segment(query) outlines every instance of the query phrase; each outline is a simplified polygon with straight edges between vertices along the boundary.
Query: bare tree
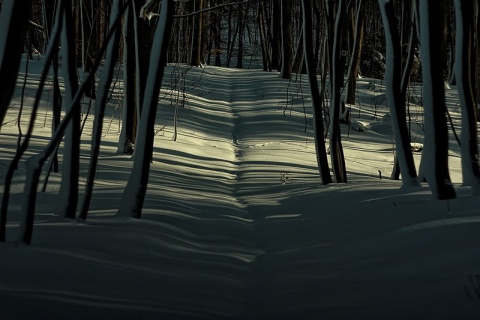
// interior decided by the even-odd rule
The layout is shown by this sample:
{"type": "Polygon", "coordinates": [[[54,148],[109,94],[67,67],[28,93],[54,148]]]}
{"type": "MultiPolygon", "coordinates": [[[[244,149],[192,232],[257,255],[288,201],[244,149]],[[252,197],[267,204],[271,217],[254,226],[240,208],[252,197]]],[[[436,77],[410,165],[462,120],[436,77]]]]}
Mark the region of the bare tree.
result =
{"type": "Polygon", "coordinates": [[[313,0],[302,0],[303,24],[303,38],[305,57],[305,61],[311,92],[313,112],[314,128],[314,135],[316,151],[317,163],[319,169],[323,184],[328,184],[332,182],[324,139],[324,133],[322,105],[323,97],[320,93],[318,86],[313,48],[312,20],[313,0]]]}
{"type": "Polygon", "coordinates": [[[461,150],[462,158],[462,174],[464,183],[472,187],[474,194],[480,194],[480,172],[478,146],[477,109],[477,104],[475,100],[473,84],[474,72],[473,66],[474,48],[473,42],[474,36],[474,21],[475,7],[473,1],[455,0],[456,30],[456,46],[455,58],[456,68],[455,72],[460,103],[462,111],[461,150]]]}
{"type": "Polygon", "coordinates": [[[349,15],[350,41],[354,43],[351,45],[349,65],[347,75],[347,82],[346,103],[351,104],[355,104],[356,83],[359,75],[360,61],[363,44],[364,34],[365,8],[365,0],[356,1],[356,6],[350,6],[349,15]]]}
{"type": "Polygon", "coordinates": [[[93,188],[96,172],[102,134],[105,111],[108,95],[111,85],[115,67],[116,61],[115,57],[118,53],[120,35],[120,31],[113,27],[121,14],[122,0],[114,0],[111,8],[110,25],[110,29],[114,30],[114,34],[112,39],[108,45],[105,59],[105,63],[99,85],[97,94],[97,98],[95,102],[95,109],[94,128],[92,138],[92,150],[90,158],[90,164],[88,169],[87,182],[84,200],[80,212],[80,218],[86,220],[93,192],[93,188]]]}
{"type": "Polygon", "coordinates": [[[280,73],[280,76],[285,79],[290,79],[292,75],[293,59],[293,46],[292,23],[292,1],[288,0],[281,0],[281,12],[282,22],[281,26],[282,44],[282,65],[280,73]]]}
{"type": "Polygon", "coordinates": [[[455,191],[450,179],[448,163],[448,132],[446,116],[446,107],[443,68],[443,61],[444,14],[449,0],[422,0],[419,4],[420,38],[421,47],[420,52],[422,63],[423,87],[424,93],[423,97],[425,113],[425,139],[421,167],[432,190],[433,195],[439,199],[448,199],[455,198],[455,191]]]}
{"type": "MultiPolygon", "coordinates": [[[[381,9],[383,22],[385,27],[386,47],[386,61],[385,82],[387,90],[388,103],[392,122],[393,135],[396,147],[396,155],[402,176],[402,181],[404,186],[419,185],[413,156],[411,151],[409,131],[407,126],[406,97],[407,99],[406,86],[402,81],[408,81],[410,72],[408,68],[404,70],[402,63],[403,58],[402,53],[403,53],[396,15],[393,0],[379,0],[379,4],[381,9]]],[[[412,27],[411,38],[414,33],[412,27]]]]}
{"type": "Polygon", "coordinates": [[[331,163],[336,183],[343,183],[347,182],[347,175],[343,148],[341,140],[340,119],[341,97],[341,90],[344,80],[344,68],[345,60],[342,56],[343,36],[343,31],[346,14],[347,5],[346,1],[335,1],[325,0],[327,15],[329,52],[330,80],[330,126],[329,131],[330,149],[331,163]]]}
{"type": "Polygon", "coordinates": [[[64,145],[64,157],[62,169],[62,179],[59,192],[60,200],[57,206],[56,210],[58,214],[70,218],[75,218],[76,210],[78,202],[80,157],[80,125],[81,117],[80,102],[73,103],[74,97],[78,89],[78,81],[76,64],[75,45],[74,41],[75,37],[72,13],[70,8],[63,9],[63,26],[61,39],[62,43],[61,50],[63,61],[62,65],[64,74],[65,92],[65,110],[67,113],[72,112],[72,120],[67,129],[65,134],[64,145]]]}
{"type": "Polygon", "coordinates": [[[133,169],[122,197],[117,215],[120,216],[131,216],[137,218],[141,217],[142,210],[148,183],[150,164],[152,157],[154,136],[152,135],[156,118],[156,114],[158,103],[158,98],[167,58],[168,44],[170,37],[173,20],[174,6],[174,0],[164,0],[162,4],[160,17],[155,34],[154,41],[150,58],[150,64],[144,96],[140,122],[140,128],[137,138],[137,147],[135,151],[133,169]]]}

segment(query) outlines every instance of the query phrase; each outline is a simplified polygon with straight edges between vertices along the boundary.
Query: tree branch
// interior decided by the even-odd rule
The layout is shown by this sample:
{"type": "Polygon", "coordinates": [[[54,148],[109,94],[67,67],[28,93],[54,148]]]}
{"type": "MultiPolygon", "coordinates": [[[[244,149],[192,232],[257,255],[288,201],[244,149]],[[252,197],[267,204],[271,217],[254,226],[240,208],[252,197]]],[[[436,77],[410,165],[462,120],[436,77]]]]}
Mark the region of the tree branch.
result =
{"type": "Polygon", "coordinates": [[[232,3],[228,3],[219,5],[212,7],[207,8],[197,11],[188,14],[182,15],[174,15],[174,18],[183,18],[201,14],[202,13],[218,9],[224,7],[232,6],[233,5],[244,4],[249,2],[252,0],[244,0],[244,1],[232,3]]]}

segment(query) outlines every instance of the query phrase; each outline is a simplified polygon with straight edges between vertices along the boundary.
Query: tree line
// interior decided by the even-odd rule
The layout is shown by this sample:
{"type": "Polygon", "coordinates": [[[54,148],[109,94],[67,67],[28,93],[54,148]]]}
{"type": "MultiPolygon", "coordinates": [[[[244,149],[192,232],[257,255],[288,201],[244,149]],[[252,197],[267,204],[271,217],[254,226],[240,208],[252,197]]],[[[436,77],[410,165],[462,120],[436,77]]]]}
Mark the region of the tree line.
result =
{"type": "Polygon", "coordinates": [[[44,150],[27,161],[26,201],[23,210],[22,228],[25,242],[30,244],[34,219],[36,191],[41,171],[48,160],[50,170],[58,170],[56,151],[60,142],[64,140],[64,159],[60,192],[62,203],[57,213],[66,217],[86,219],[89,209],[101,141],[102,125],[109,92],[112,88],[115,66],[124,64],[124,103],[121,133],[118,146],[118,152],[131,153],[135,144],[132,171],[117,215],[140,218],[147,187],[153,147],[155,117],[162,76],[167,63],[183,63],[195,66],[211,65],[244,68],[257,56],[261,57],[261,66],[265,72],[276,71],[281,78],[290,79],[296,73],[307,73],[311,92],[315,142],[319,174],[324,184],[347,182],[347,168],[343,151],[340,124],[349,120],[345,104],[355,104],[356,81],[359,75],[384,78],[392,124],[396,156],[391,178],[402,179],[403,186],[415,186],[427,181],[437,199],[452,199],[456,194],[448,173],[448,126],[444,84],[448,82],[457,85],[462,113],[462,124],[459,142],[461,149],[463,179],[477,195],[480,191],[480,173],[478,159],[477,108],[480,90],[480,47],[479,42],[480,18],[480,4],[477,0],[183,0],[2,0],[0,4],[0,78],[2,82],[0,93],[0,121],[3,122],[15,89],[22,55],[40,52],[43,56],[43,68],[27,132],[19,138],[20,144],[7,172],[0,219],[0,241],[5,241],[6,226],[11,182],[19,162],[28,148],[43,91],[49,71],[53,70],[54,96],[52,106],[54,121],[51,140],[44,150]],[[412,81],[421,81],[423,85],[423,101],[425,120],[425,138],[419,173],[414,163],[407,123],[408,84],[412,81]],[[95,107],[94,130],[92,137],[91,156],[84,199],[79,199],[79,157],[81,129],[80,104],[81,97],[88,97],[95,107]],[[58,74],[60,56],[65,88],[61,93],[58,74]],[[103,61],[103,70],[98,80],[94,75],[103,61]],[[83,69],[86,77],[78,78],[77,68],[83,69]],[[66,117],[59,117],[63,109],[66,117]]]}

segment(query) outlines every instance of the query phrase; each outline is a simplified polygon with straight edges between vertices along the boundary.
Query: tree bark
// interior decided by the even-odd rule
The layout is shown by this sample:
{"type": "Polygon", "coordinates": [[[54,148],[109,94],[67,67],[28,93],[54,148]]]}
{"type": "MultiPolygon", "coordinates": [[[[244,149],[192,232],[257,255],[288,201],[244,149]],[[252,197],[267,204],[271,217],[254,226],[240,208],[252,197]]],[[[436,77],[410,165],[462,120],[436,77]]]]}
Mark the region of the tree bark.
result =
{"type": "MultiPolygon", "coordinates": [[[[120,31],[116,30],[108,46],[105,61],[105,63],[99,84],[97,98],[95,102],[95,109],[94,128],[92,136],[92,152],[89,165],[87,179],[87,184],[85,190],[85,197],[80,212],[80,218],[85,220],[87,217],[93,193],[93,189],[95,177],[97,170],[98,159],[100,148],[101,139],[103,131],[103,124],[108,95],[111,85],[116,63],[115,57],[118,53],[120,36],[120,31]]],[[[119,18],[122,5],[122,0],[114,0],[112,8],[110,28],[114,28],[115,21],[119,18]]]]}
{"type": "Polygon", "coordinates": [[[397,161],[401,173],[403,186],[419,185],[414,160],[411,150],[409,133],[406,120],[406,94],[403,90],[402,76],[403,72],[402,63],[402,55],[401,38],[398,32],[397,21],[393,1],[378,0],[380,7],[386,35],[386,64],[385,79],[387,91],[388,104],[392,121],[392,125],[393,135],[396,147],[396,154],[395,165],[397,161]]]}
{"type": "Polygon", "coordinates": [[[471,81],[474,76],[473,61],[474,53],[473,39],[474,17],[475,9],[472,1],[459,0],[455,0],[456,22],[456,52],[455,52],[457,88],[462,112],[462,129],[461,133],[462,175],[464,184],[471,186],[474,194],[480,194],[480,175],[478,145],[477,110],[474,94],[474,89],[471,81]]]}
{"type": "Polygon", "coordinates": [[[122,197],[117,215],[120,216],[130,216],[136,218],[140,218],[147,189],[154,138],[152,134],[156,118],[156,114],[161,83],[164,73],[165,64],[167,57],[168,45],[171,33],[171,29],[173,22],[174,4],[174,0],[163,0],[162,5],[160,18],[155,35],[150,62],[150,70],[148,74],[147,85],[144,93],[145,97],[141,115],[137,146],[134,157],[134,162],[133,169],[122,197]]]}
{"type": "Polygon", "coordinates": [[[351,34],[354,34],[354,42],[353,47],[351,51],[350,57],[349,68],[347,75],[347,83],[346,104],[355,104],[356,82],[359,72],[364,35],[364,22],[365,18],[364,1],[360,0],[357,5],[357,12],[356,16],[352,7],[350,14],[350,20],[351,34]]]}
{"type": "Polygon", "coordinates": [[[282,67],[280,73],[281,78],[286,79],[290,79],[292,75],[293,57],[293,46],[292,23],[292,4],[291,0],[282,0],[281,5],[281,11],[282,27],[281,25],[282,33],[282,67]]]}
{"type": "Polygon", "coordinates": [[[0,15],[0,28],[2,35],[0,38],[0,78],[2,83],[2,87],[0,91],[0,125],[2,124],[13,94],[16,83],[22,55],[24,47],[24,42],[27,34],[28,24],[31,15],[32,1],[22,0],[12,0],[10,1],[4,1],[0,15]]]}
{"type": "Polygon", "coordinates": [[[305,57],[305,62],[308,76],[312,99],[314,128],[314,135],[316,151],[317,163],[322,181],[323,185],[330,184],[332,180],[328,163],[327,154],[324,139],[324,131],[322,111],[322,104],[323,98],[320,94],[316,74],[316,66],[313,52],[312,15],[312,8],[313,4],[312,0],[302,0],[303,22],[303,42],[305,57]]]}
{"type": "Polygon", "coordinates": [[[136,139],[137,119],[137,108],[136,63],[136,48],[135,41],[134,20],[133,15],[135,14],[133,6],[131,4],[126,13],[124,20],[124,26],[123,30],[124,36],[124,91],[123,103],[124,102],[122,118],[122,129],[119,140],[117,152],[122,153],[129,154],[133,153],[132,144],[135,144],[136,139]]]}
{"type": "Polygon", "coordinates": [[[282,5],[282,1],[274,0],[272,4],[272,23],[271,46],[271,65],[269,66],[270,70],[274,70],[281,71],[282,63],[282,5]]]}
{"type": "Polygon", "coordinates": [[[65,110],[67,113],[72,112],[73,116],[71,121],[66,131],[64,141],[64,157],[62,169],[62,179],[59,194],[61,200],[57,206],[56,211],[59,215],[63,215],[68,218],[75,218],[78,201],[80,158],[80,125],[81,117],[80,102],[73,103],[74,97],[78,89],[78,81],[76,63],[74,27],[71,7],[66,4],[63,13],[63,27],[61,39],[62,43],[61,49],[63,60],[62,68],[63,67],[65,87],[65,110]]]}
{"type": "Polygon", "coordinates": [[[448,164],[448,131],[446,115],[446,107],[443,70],[443,56],[441,55],[444,35],[443,31],[444,15],[448,0],[425,0],[420,2],[419,12],[420,18],[420,40],[421,46],[420,51],[422,63],[422,72],[424,89],[425,131],[425,139],[421,165],[424,170],[426,179],[430,186],[433,194],[438,199],[450,199],[456,197],[455,191],[450,179],[448,164]]]}
{"type": "MultiPolygon", "coordinates": [[[[344,60],[341,55],[343,41],[342,37],[343,33],[342,30],[345,17],[345,5],[344,1],[339,1],[336,12],[334,25],[330,24],[329,39],[331,51],[330,52],[330,70],[331,84],[330,107],[330,131],[329,129],[331,163],[336,183],[347,183],[347,178],[346,169],[343,148],[341,140],[341,133],[340,126],[341,90],[343,86],[344,76],[344,60]]],[[[333,15],[329,18],[333,20],[333,15]]]]}

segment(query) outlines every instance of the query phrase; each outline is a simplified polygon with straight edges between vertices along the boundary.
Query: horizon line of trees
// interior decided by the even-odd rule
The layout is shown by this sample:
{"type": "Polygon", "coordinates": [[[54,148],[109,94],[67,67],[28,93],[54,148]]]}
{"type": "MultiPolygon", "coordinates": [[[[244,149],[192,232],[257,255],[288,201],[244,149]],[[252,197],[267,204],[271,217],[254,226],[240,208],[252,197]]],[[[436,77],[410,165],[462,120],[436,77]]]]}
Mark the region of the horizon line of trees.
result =
{"type": "Polygon", "coordinates": [[[356,80],[360,74],[384,78],[386,87],[396,153],[392,179],[402,179],[403,186],[417,186],[422,182],[428,182],[435,197],[439,199],[451,199],[456,195],[448,173],[448,133],[444,83],[449,82],[457,85],[462,113],[460,142],[464,183],[471,186],[474,194],[480,194],[480,173],[478,155],[478,103],[480,94],[480,4],[477,0],[154,0],[2,0],[0,4],[0,75],[3,85],[0,95],[0,119],[2,123],[14,93],[22,54],[32,55],[34,49],[42,53],[44,63],[28,130],[19,140],[19,147],[7,173],[0,217],[0,241],[5,241],[6,226],[11,182],[19,162],[28,148],[43,89],[49,70],[53,70],[54,85],[52,138],[45,150],[27,160],[28,173],[25,190],[26,199],[22,219],[23,241],[30,244],[33,227],[36,192],[43,166],[49,161],[48,170],[58,170],[57,147],[62,140],[65,145],[59,208],[57,214],[72,218],[87,219],[98,159],[104,113],[116,63],[124,63],[124,103],[121,133],[118,146],[118,152],[132,153],[135,144],[132,173],[125,189],[118,215],[140,218],[147,186],[153,148],[154,126],[160,88],[165,66],[168,62],[186,63],[192,66],[211,64],[243,68],[246,57],[261,56],[263,71],[277,71],[282,78],[290,80],[295,73],[307,73],[310,84],[318,167],[323,184],[346,183],[348,178],[342,143],[341,122],[349,122],[345,104],[355,104],[356,80]],[[422,81],[425,118],[425,142],[418,174],[413,159],[407,122],[408,85],[412,81],[422,81]],[[92,136],[91,155],[84,201],[78,198],[79,178],[79,153],[81,129],[80,100],[87,96],[95,105],[94,131],[92,136]],[[58,73],[60,56],[65,86],[64,93],[60,90],[58,73]],[[94,76],[103,60],[104,65],[98,82],[94,76]],[[87,76],[79,79],[76,68],[81,68],[87,76]],[[65,118],[59,117],[63,109],[65,118]]]}

